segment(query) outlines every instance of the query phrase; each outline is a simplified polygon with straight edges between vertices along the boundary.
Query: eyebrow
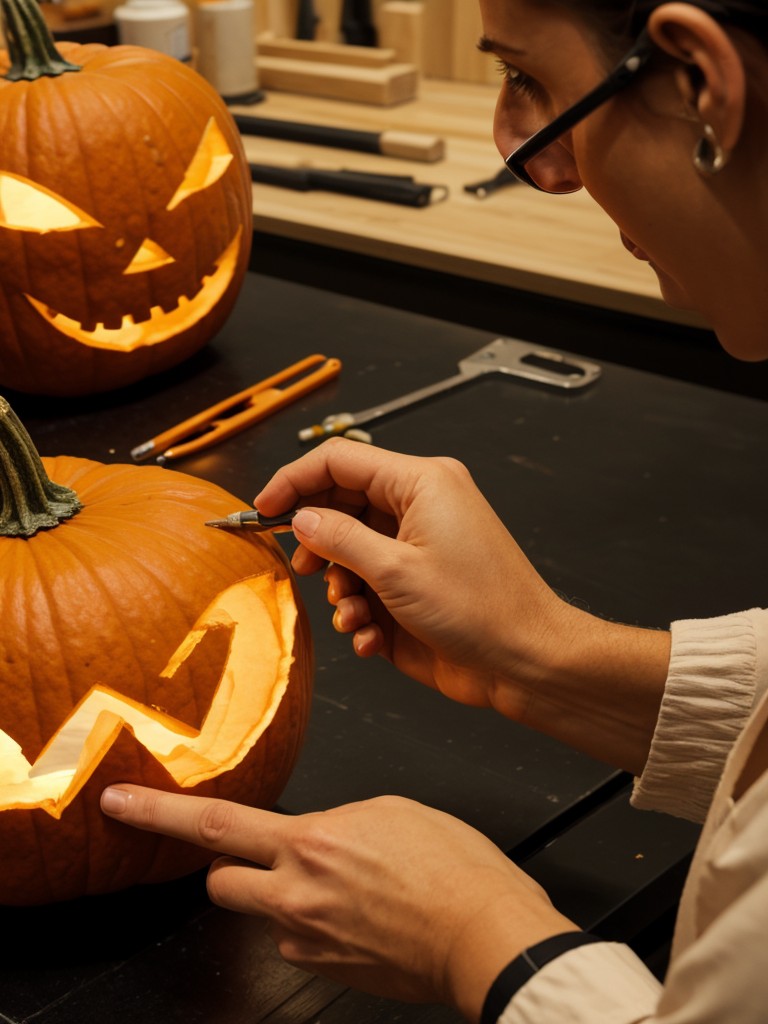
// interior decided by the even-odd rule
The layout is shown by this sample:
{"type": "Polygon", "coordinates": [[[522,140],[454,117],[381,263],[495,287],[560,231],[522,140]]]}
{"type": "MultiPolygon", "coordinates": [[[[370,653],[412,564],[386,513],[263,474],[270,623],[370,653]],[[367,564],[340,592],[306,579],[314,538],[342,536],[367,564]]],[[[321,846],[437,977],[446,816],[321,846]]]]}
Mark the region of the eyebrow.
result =
{"type": "Polygon", "coordinates": [[[525,56],[526,52],[522,49],[515,47],[503,44],[483,34],[477,42],[477,48],[480,52],[494,54],[504,53],[516,56],[525,56]]]}

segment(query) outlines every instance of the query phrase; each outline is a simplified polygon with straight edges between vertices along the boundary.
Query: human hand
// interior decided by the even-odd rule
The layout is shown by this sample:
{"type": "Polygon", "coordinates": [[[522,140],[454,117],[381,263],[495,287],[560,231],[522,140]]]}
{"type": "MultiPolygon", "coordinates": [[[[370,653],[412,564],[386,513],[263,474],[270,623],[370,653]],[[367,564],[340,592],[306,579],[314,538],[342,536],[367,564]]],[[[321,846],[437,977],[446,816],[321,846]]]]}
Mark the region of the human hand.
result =
{"type": "Polygon", "coordinates": [[[280,954],[291,964],[363,990],[401,1000],[439,1002],[457,1007],[469,1020],[478,1020],[485,995],[498,972],[527,946],[576,927],[553,908],[544,891],[484,836],[451,816],[403,798],[385,797],[294,817],[211,799],[166,793],[124,784],[104,791],[102,810],[126,824],[183,839],[224,855],[213,863],[208,876],[208,892],[213,902],[235,911],[265,916],[280,954]]]}
{"type": "Polygon", "coordinates": [[[326,568],[329,600],[335,607],[334,628],[352,635],[354,650],[363,657],[381,652],[403,672],[463,703],[494,706],[512,718],[522,717],[527,700],[526,683],[534,683],[548,659],[546,646],[557,631],[552,620],[567,613],[565,604],[545,585],[474,484],[467,470],[452,459],[406,457],[339,438],[328,441],[277,473],[253,502],[266,515],[276,515],[297,504],[312,508],[297,514],[292,527],[300,544],[292,561],[297,574],[309,574],[326,568]]]}

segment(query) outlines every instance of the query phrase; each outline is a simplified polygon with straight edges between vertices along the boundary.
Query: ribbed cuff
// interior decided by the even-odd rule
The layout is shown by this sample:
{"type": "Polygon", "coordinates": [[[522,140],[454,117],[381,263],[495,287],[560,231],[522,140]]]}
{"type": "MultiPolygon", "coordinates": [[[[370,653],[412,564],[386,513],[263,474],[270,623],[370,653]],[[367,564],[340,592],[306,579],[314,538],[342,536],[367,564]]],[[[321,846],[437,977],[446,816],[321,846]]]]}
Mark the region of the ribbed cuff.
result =
{"type": "Polygon", "coordinates": [[[683,620],[672,624],[672,647],[669,672],[658,720],[646,766],[634,789],[632,803],[636,808],[661,811],[699,822],[705,818],[728,756],[751,712],[755,696],[758,654],[753,616],[749,611],[705,620],[683,620]]]}

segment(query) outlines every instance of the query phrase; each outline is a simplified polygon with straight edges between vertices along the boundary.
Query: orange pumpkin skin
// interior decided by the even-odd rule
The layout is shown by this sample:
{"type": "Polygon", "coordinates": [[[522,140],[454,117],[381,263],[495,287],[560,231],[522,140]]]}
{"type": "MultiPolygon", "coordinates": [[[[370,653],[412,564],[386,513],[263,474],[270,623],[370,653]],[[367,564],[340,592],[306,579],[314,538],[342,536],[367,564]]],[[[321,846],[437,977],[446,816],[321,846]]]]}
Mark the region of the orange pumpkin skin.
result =
{"type": "MultiPolygon", "coordinates": [[[[201,76],[171,57],[138,47],[61,43],[58,51],[83,70],[27,81],[0,81],[0,386],[30,393],[63,396],[86,395],[125,386],[175,366],[199,350],[221,327],[231,311],[247,269],[252,235],[251,177],[237,128],[223,100],[201,76]],[[212,173],[178,192],[212,121],[222,156],[210,162],[212,173]],[[71,215],[47,230],[41,215],[20,214],[19,189],[28,198],[38,190],[49,208],[71,215]]],[[[0,77],[8,69],[8,56],[0,50],[0,77]]]]}
{"type": "MultiPolygon", "coordinates": [[[[75,704],[98,682],[149,707],[156,706],[195,729],[209,708],[226,656],[227,636],[211,633],[171,679],[158,678],[167,661],[210,601],[234,582],[264,571],[292,579],[286,559],[273,537],[207,528],[203,522],[232,512],[234,498],[213,484],[160,468],[104,465],[86,460],[64,457],[43,461],[50,478],[76,490],[84,508],[73,517],[28,539],[0,537],[0,728],[20,744],[28,760],[33,763],[75,704]]],[[[311,693],[312,651],[307,618],[294,587],[298,615],[289,685],[270,725],[236,769],[183,791],[128,731],[124,731],[58,821],[41,809],[0,810],[0,903],[12,905],[40,904],[180,877],[211,861],[207,851],[122,826],[100,814],[99,795],[106,784],[126,780],[174,791],[222,797],[255,806],[272,807],[286,783],[298,755],[307,721],[311,693]]]]}

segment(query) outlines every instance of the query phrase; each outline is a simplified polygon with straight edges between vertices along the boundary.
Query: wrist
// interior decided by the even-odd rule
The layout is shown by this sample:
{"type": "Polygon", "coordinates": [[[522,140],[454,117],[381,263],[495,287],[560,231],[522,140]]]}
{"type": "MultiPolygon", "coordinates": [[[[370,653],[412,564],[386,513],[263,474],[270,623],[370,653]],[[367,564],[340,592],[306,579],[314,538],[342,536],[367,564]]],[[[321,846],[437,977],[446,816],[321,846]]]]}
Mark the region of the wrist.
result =
{"type": "Polygon", "coordinates": [[[602,761],[638,774],[642,771],[653,734],[668,673],[670,653],[669,631],[639,628],[605,620],[568,604],[552,594],[553,600],[526,639],[525,652],[509,664],[502,681],[496,685],[491,702],[497,710],[520,723],[551,736],[602,761]]]}
{"type": "Polygon", "coordinates": [[[495,900],[492,907],[486,912],[476,909],[471,924],[462,932],[461,941],[454,943],[447,962],[444,988],[447,1002],[455,1007],[467,1021],[479,1022],[490,989],[502,971],[528,948],[554,936],[565,933],[579,933],[576,925],[556,910],[543,892],[539,896],[533,888],[530,893],[520,891],[495,900]]]}
{"type": "Polygon", "coordinates": [[[589,933],[576,930],[571,930],[558,934],[529,947],[503,968],[490,987],[483,1004],[479,1024],[495,1024],[517,992],[543,968],[560,956],[578,947],[603,940],[589,933]]]}

